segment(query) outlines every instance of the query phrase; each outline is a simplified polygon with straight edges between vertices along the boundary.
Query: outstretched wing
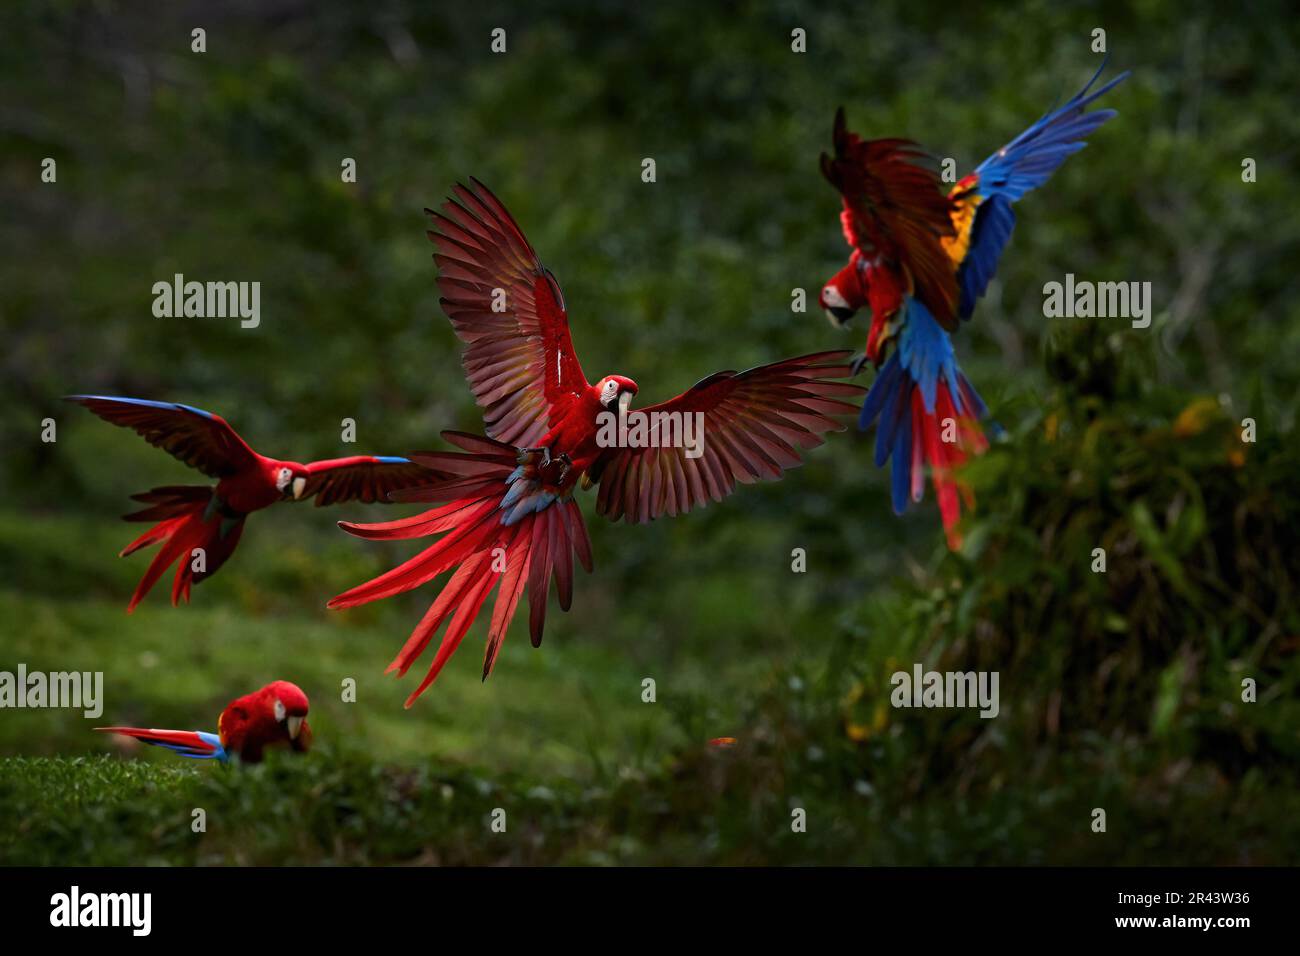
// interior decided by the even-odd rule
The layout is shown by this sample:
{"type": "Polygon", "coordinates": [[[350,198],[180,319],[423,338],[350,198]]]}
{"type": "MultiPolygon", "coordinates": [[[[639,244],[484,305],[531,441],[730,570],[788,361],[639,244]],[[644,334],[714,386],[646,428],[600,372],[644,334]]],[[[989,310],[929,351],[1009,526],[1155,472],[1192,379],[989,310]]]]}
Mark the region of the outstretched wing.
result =
{"type": "Polygon", "coordinates": [[[1016,222],[1012,205],[1026,193],[1044,184],[1069,156],[1085,147],[1087,137],[1117,113],[1110,108],[1086,112],[1090,105],[1129,76],[1126,71],[1093,92],[1088,93],[1107,64],[1103,61],[1085,87],[1064,105],[1049,112],[992,155],[954,189],[952,196],[959,210],[954,216],[958,241],[950,246],[950,252],[957,251],[960,318],[970,319],[977,299],[985,293],[1016,222]]]}
{"type": "Polygon", "coordinates": [[[841,217],[847,242],[871,259],[879,254],[904,266],[911,276],[917,294],[940,319],[954,323],[958,297],[951,262],[940,240],[953,236],[952,207],[937,172],[923,164],[928,157],[915,142],[901,139],[864,140],[846,129],[843,108],[837,111],[833,133],[834,157],[822,153],[820,166],[825,178],[841,192],[844,208],[841,217]]]}
{"type": "Polygon", "coordinates": [[[352,456],[337,459],[317,461],[307,464],[308,476],[302,498],[314,496],[316,505],[321,506],[347,501],[386,502],[391,492],[422,486],[446,477],[402,457],[380,456],[352,456]]]}
{"type": "Polygon", "coordinates": [[[186,464],[213,478],[220,478],[237,472],[256,463],[260,458],[222,417],[188,405],[120,397],[85,395],[73,395],[66,399],[80,404],[112,424],[133,429],[149,443],[166,451],[186,464]]]}
{"type": "Polygon", "coordinates": [[[568,406],[588,385],[572,344],[563,296],[556,278],[544,267],[516,222],[498,199],[478,180],[471,178],[471,188],[458,184],[440,212],[427,211],[437,227],[427,234],[437,248],[434,258],[439,267],[440,302],[464,346],[463,366],[491,437],[513,445],[534,446],[568,406]]]}
{"type": "MultiPolygon", "coordinates": [[[[597,511],[613,520],[642,523],[666,514],[677,515],[729,495],[739,483],[781,478],[784,470],[802,463],[801,452],[821,444],[823,433],[844,429],[834,416],[855,412],[856,406],[838,399],[859,396],[866,391],[857,385],[829,380],[848,377],[851,370],[845,361],[850,351],[831,351],[799,357],[737,373],[732,371],[715,373],[672,400],[628,413],[646,415],[647,428],[653,428],[656,414],[678,415],[657,420],[686,436],[684,415],[699,413],[699,427],[690,446],[678,440],[672,447],[622,447],[608,451],[592,468],[592,479],[599,482],[597,511]]],[[[666,444],[664,431],[659,431],[660,445],[666,444]]]]}

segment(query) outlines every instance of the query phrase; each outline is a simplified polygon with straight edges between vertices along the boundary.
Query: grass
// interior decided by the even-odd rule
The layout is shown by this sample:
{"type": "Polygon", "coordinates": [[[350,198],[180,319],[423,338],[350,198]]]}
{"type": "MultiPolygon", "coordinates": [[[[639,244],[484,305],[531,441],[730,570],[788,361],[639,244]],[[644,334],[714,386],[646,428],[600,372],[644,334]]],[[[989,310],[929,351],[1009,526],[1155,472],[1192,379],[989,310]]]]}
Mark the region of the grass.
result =
{"type": "Polygon", "coordinates": [[[954,789],[903,803],[863,782],[846,781],[828,755],[808,749],[794,759],[761,733],[724,752],[698,745],[646,773],[624,771],[598,784],[509,773],[495,774],[447,761],[380,762],[367,754],[326,744],[305,759],[279,755],[256,767],[233,768],[106,757],[0,758],[0,802],[10,823],[0,834],[0,857],[6,864],[187,865],[361,864],[975,864],[1075,863],[1101,865],[1289,863],[1300,832],[1300,796],[1259,786],[1234,789],[1212,776],[1132,778],[1120,766],[1099,788],[1062,766],[1060,781],[1039,789],[1009,786],[991,797],[975,798],[954,789]],[[1109,812],[1107,833],[1091,832],[1091,809],[1099,800],[1109,812]],[[792,807],[807,810],[808,832],[795,834],[790,826],[792,807]],[[504,809],[506,832],[493,832],[492,814],[504,809]],[[203,809],[205,830],[195,831],[195,809],[203,809]]]}

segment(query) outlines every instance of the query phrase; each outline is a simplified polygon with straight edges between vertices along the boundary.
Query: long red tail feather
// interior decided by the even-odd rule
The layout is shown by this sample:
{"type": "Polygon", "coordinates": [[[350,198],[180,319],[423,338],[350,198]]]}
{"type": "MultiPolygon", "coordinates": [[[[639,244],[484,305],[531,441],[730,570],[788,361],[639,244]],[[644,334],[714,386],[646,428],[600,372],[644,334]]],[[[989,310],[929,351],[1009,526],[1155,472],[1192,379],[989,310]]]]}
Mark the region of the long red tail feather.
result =
{"type": "Polygon", "coordinates": [[[205,519],[212,493],[212,488],[201,486],[169,486],[132,496],[135,500],[150,503],[150,507],[123,517],[129,521],[161,520],[130,543],[120,554],[124,557],[161,541],[161,547],[138,584],[127,607],[127,613],[131,613],[173,563],[178,563],[170,595],[173,606],[189,601],[192,585],[213,574],[229,557],[237,545],[244,525],[244,518],[230,519],[216,513],[205,519]],[[202,570],[195,570],[194,551],[201,548],[204,552],[202,570]]]}
{"type": "Polygon", "coordinates": [[[530,637],[535,647],[541,643],[551,579],[555,580],[561,608],[567,610],[572,602],[574,555],[586,570],[592,570],[591,549],[580,509],[568,494],[545,484],[537,472],[537,455],[484,437],[449,431],[443,436],[465,452],[429,452],[411,458],[453,477],[403,494],[401,499],[446,503],[413,517],[376,524],[339,523],[347,532],[370,539],[395,540],[442,534],[442,539],[396,567],[333,598],[328,605],[333,608],[354,607],[412,589],[453,568],[452,574],[387,670],[402,676],[423,655],[441,625],[448,625],[426,675],[406,701],[407,708],[432,684],[465,636],[499,582],[484,649],[483,680],[492,672],[498,653],[524,590],[528,590],[530,637]]]}
{"type": "Polygon", "coordinates": [[[181,731],[113,726],[94,728],[99,732],[119,734],[133,738],[152,745],[163,747],[185,756],[200,758],[225,758],[225,753],[217,735],[203,733],[192,731],[181,731]]]}
{"type": "MultiPolygon", "coordinates": [[[[926,414],[920,389],[914,390],[912,396],[913,434],[921,440],[914,440],[913,455],[916,466],[914,480],[918,480],[921,473],[919,466],[922,456],[928,464],[948,544],[951,549],[959,550],[962,540],[958,527],[963,503],[968,510],[974,508],[974,496],[968,483],[959,477],[959,470],[971,455],[980,455],[988,448],[988,441],[977,419],[970,415],[958,412],[946,382],[937,389],[935,413],[926,414]],[[941,435],[942,423],[949,420],[956,426],[956,441],[943,441],[941,435]]],[[[974,406],[968,395],[964,407],[968,409],[974,406]]]]}

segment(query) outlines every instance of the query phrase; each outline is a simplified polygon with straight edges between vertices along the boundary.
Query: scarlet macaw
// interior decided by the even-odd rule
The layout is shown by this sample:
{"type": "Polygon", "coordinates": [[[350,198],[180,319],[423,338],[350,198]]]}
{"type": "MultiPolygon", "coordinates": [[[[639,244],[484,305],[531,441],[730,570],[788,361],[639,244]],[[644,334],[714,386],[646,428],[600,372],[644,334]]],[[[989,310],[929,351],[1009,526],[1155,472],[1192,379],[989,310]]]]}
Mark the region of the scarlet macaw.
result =
{"type": "Polygon", "coordinates": [[[125,735],[197,759],[216,759],[224,762],[235,756],[248,763],[259,763],[267,746],[287,746],[294,752],[306,752],[312,743],[312,732],[306,721],[309,705],[306,694],[294,683],[278,680],[227,705],[219,717],[217,733],[120,727],[100,727],[98,731],[125,735]]]}
{"type": "Polygon", "coordinates": [[[1085,112],[1086,107],[1126,78],[1126,72],[1089,94],[1105,63],[1082,90],[1061,108],[1049,112],[945,192],[938,174],[917,162],[925,157],[916,143],[900,139],[863,140],[846,129],[843,108],[837,112],[833,133],[834,157],[821,155],[822,174],[842,193],[841,228],[852,250],[848,264],[824,285],[819,301],[833,325],[843,327],[864,305],[872,311],[865,356],[880,370],[862,407],[858,425],[864,430],[878,419],[875,464],[882,467],[892,454],[892,505],[898,515],[923,496],[923,463],[929,464],[950,548],[961,546],[956,524],[960,516],[959,489],[971,507],[969,491],[954,480],[952,470],[988,447],[978,420],[986,414],[985,404],[958,367],[949,334],[972,315],[976,300],[985,293],[1015,223],[1012,204],[1048,179],[1069,155],[1085,147],[1084,138],[1117,113],[1111,109],[1085,112]]]}
{"type": "Polygon", "coordinates": [[[593,560],[582,514],[572,494],[580,481],[584,491],[599,483],[596,510],[610,519],[638,523],[686,512],[732,493],[737,484],[778,478],[829,431],[843,429],[831,416],[852,412],[853,406],[834,397],[863,395],[861,387],[827,380],[846,377],[848,350],[807,355],[739,372],[716,372],[677,397],[639,413],[702,413],[703,442],[696,457],[682,447],[615,447],[600,440],[598,421],[603,412],[625,422],[638,384],[623,375],[607,375],[590,385],[573,347],[564,299],[556,278],[543,264],[508,211],[482,183],[472,179],[473,187],[458,185],[439,213],[431,211],[442,306],[464,346],[463,367],[484,417],[488,437],[449,431],[442,436],[464,451],[415,454],[413,459],[455,478],[391,496],[396,500],[446,503],[423,514],[381,524],[340,526],[360,537],[391,540],[447,533],[441,540],[397,567],[330,600],[330,608],[352,607],[412,589],[455,567],[453,574],[388,669],[404,675],[445,620],[451,620],[427,675],[405,703],[408,707],[435,679],[465,635],[495,585],[500,581],[486,644],[483,679],[489,675],[523,590],[527,587],[532,645],[542,641],[548,589],[554,577],[562,610],[571,607],[574,557],[590,572],[593,560]]]}
{"type": "Polygon", "coordinates": [[[172,589],[172,604],[189,599],[191,586],[214,574],[236,549],[247,515],[281,501],[315,496],[317,506],[348,500],[385,501],[389,491],[412,487],[437,477],[404,457],[353,456],[304,464],[267,458],[253,451],[222,417],[187,405],[130,398],[79,395],[67,397],[113,424],[133,429],[150,443],[218,481],[216,488],[201,485],[163,486],[131,497],[150,506],[124,517],[124,521],[158,521],[121,552],[122,557],[155,543],[163,543],[127,606],[131,613],[172,562],[180,558],[172,589]],[[202,549],[203,560],[199,571],[191,559],[194,549],[202,549]]]}

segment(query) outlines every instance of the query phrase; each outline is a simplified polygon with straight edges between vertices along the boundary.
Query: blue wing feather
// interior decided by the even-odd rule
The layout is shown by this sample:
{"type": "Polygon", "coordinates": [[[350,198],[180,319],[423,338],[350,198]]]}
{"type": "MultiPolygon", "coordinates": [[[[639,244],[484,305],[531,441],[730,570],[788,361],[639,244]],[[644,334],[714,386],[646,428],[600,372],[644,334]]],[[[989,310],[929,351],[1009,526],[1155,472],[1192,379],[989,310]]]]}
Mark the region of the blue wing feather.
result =
{"type": "Polygon", "coordinates": [[[969,249],[959,268],[957,279],[960,293],[959,314],[962,319],[969,319],[973,314],[975,303],[985,292],[996,270],[1003,250],[1010,239],[1016,221],[1010,199],[1002,195],[994,195],[982,203],[976,213],[969,249]]]}
{"type": "Polygon", "coordinates": [[[1084,148],[1086,137],[1115,115],[1116,111],[1108,109],[1085,112],[1088,106],[1128,77],[1128,72],[1122,73],[1093,92],[1088,93],[1106,66],[1104,61],[1083,89],[1064,105],[1049,112],[977,167],[978,182],[975,189],[982,200],[974,218],[968,251],[958,270],[959,314],[962,319],[970,319],[977,299],[985,293],[1015,224],[1015,215],[1010,206],[1026,193],[1044,183],[1064,162],[1067,157],[1084,148]]]}
{"type": "Polygon", "coordinates": [[[1088,92],[1106,65],[1104,61],[1085,87],[1063,106],[1046,114],[1009,143],[986,159],[975,171],[979,176],[978,191],[983,198],[1001,194],[1014,202],[1027,192],[1045,182],[1067,157],[1085,146],[1084,139],[1117,113],[1110,109],[1085,113],[1086,108],[1129,76],[1128,72],[1122,73],[1092,93],[1088,92]]]}
{"type": "Polygon", "coordinates": [[[117,396],[79,394],[67,396],[67,400],[74,401],[93,400],[106,401],[169,410],[180,410],[201,416],[208,419],[215,419],[214,414],[202,409],[184,404],[117,396]]]}

